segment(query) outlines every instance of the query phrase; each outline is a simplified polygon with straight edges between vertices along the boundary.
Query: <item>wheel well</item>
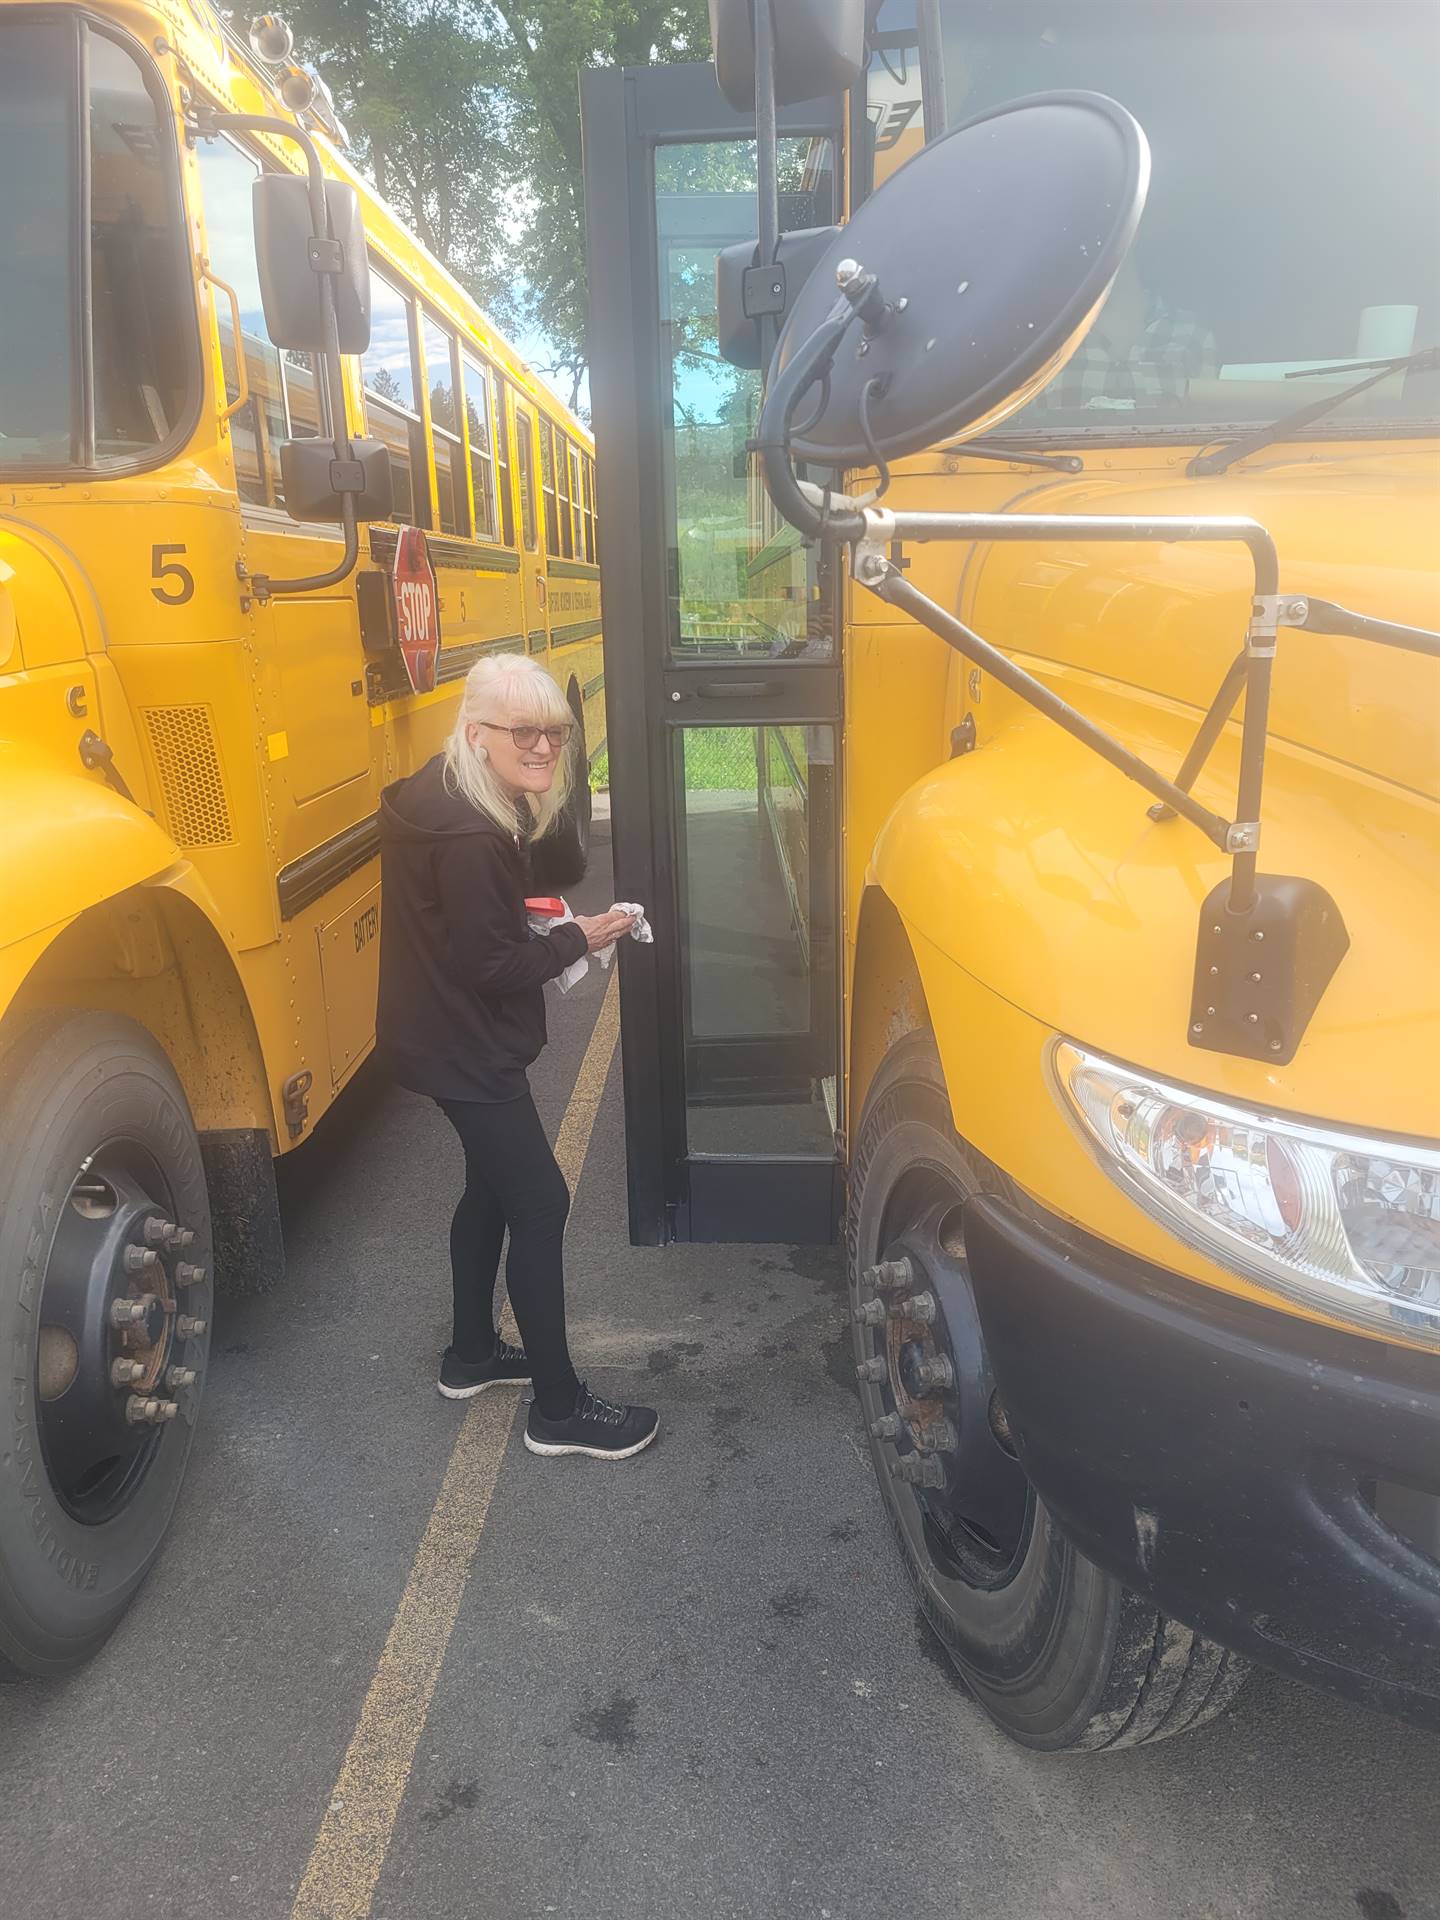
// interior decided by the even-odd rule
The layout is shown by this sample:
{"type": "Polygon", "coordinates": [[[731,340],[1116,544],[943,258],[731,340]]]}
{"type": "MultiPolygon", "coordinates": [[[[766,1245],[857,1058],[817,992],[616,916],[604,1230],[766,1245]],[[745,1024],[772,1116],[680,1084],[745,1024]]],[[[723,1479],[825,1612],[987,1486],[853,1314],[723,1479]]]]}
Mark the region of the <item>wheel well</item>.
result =
{"type": "Polygon", "coordinates": [[[872,1079],[887,1051],[907,1033],[931,1027],[931,1021],[923,985],[906,930],[896,909],[880,887],[870,885],[863,896],[857,929],[850,1016],[850,1112],[858,1116],[872,1079]]]}
{"type": "Polygon", "coordinates": [[[50,944],[14,999],[14,1015],[54,1008],[99,1008],[125,1014],[147,1029],[168,1057],[184,1088],[198,1132],[263,1129],[273,1142],[275,1134],[261,1048],[242,983],[225,944],[198,906],[166,888],[136,887],[85,911],[50,944]]]}

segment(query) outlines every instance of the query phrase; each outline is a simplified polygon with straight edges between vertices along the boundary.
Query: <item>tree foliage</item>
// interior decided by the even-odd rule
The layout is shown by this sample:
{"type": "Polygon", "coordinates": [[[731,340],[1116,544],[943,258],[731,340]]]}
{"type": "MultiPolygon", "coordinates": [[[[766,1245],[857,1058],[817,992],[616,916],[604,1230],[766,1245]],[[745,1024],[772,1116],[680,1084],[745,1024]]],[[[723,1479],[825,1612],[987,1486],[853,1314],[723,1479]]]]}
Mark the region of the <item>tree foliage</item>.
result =
{"type": "Polygon", "coordinates": [[[578,80],[582,67],[702,59],[708,55],[707,0],[363,0],[296,0],[293,15],[301,57],[319,65],[352,136],[358,161],[424,242],[502,323],[531,325],[552,343],[555,356],[547,371],[568,374],[575,392],[585,368],[584,218],[578,80]]]}

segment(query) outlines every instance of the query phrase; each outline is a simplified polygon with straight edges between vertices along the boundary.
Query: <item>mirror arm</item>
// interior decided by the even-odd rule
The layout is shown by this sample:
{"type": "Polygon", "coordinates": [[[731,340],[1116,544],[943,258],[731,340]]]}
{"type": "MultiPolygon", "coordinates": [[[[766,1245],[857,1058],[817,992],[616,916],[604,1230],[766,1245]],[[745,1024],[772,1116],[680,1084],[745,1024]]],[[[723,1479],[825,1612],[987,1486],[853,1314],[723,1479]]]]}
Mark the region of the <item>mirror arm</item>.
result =
{"type": "Polygon", "coordinates": [[[806,497],[789,456],[789,440],[794,415],[808,391],[828,373],[845,333],[856,316],[854,306],[841,294],[828,315],[785,368],[771,379],[765,391],[756,437],[747,443],[747,450],[762,455],[767,489],[778,512],[807,539],[835,538],[846,542],[863,537],[864,519],[856,511],[828,514],[806,497]]]}
{"type": "MultiPolygon", "coordinates": [[[[324,344],[317,358],[324,376],[322,388],[336,461],[350,465],[353,456],[347,423],[335,293],[335,275],[339,268],[325,257],[328,249],[338,250],[338,244],[330,240],[322,164],[316,144],[300,126],[275,116],[207,113],[200,116],[196,128],[203,137],[227,131],[261,132],[299,145],[305,159],[312,235],[310,264],[319,276],[324,344]]],[[[348,577],[358,562],[358,527],[353,493],[345,492],[341,505],[344,546],[341,560],[325,573],[301,578],[279,580],[260,575],[253,576],[252,589],[261,602],[275,595],[315,591],[337,585],[348,577]]],[[[243,351],[237,336],[237,355],[243,351]]]]}
{"type": "Polygon", "coordinates": [[[889,604],[898,606],[1155,796],[1165,809],[1189,819],[1234,860],[1226,904],[1234,914],[1249,913],[1256,900],[1256,873],[1269,701],[1277,631],[1285,604],[1278,590],[1278,557],[1271,535],[1257,522],[1242,516],[1227,517],[964,514],[871,511],[862,516],[865,526],[852,561],[854,577],[889,604]],[[1239,542],[1248,548],[1255,577],[1244,652],[1230,667],[1175,782],[1157,772],[1017,665],[915,589],[887,559],[886,547],[904,539],[1032,540],[1119,542],[1239,542]],[[1186,789],[1217,738],[1243,685],[1245,695],[1235,820],[1227,822],[1200,805],[1186,789]]]}

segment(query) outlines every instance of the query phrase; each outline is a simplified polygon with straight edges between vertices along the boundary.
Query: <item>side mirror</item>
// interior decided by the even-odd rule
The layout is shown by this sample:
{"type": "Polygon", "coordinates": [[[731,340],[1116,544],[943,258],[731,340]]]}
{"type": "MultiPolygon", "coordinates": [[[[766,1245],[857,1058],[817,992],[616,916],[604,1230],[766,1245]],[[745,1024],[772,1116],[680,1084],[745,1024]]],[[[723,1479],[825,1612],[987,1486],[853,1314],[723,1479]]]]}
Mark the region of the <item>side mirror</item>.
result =
{"type": "MultiPolygon", "coordinates": [[[[253,212],[257,266],[267,331],[277,348],[317,353],[325,349],[320,275],[310,261],[313,232],[306,178],[287,174],[262,174],[253,185],[253,212]]],[[[362,354],[370,344],[370,278],[362,215],[355,189],[346,182],[325,180],[328,238],[340,246],[342,269],[333,278],[340,353],[362,354]]]]}
{"type": "Polygon", "coordinates": [[[353,498],[356,522],[390,519],[392,511],[392,486],[389,448],[372,438],[352,438],[350,460],[338,459],[334,442],[316,437],[284,442],[280,448],[280,462],[286,512],[298,521],[341,521],[344,497],[353,498]]]}
{"type": "MultiPolygon", "coordinates": [[[[861,77],[865,64],[866,0],[770,0],[775,38],[775,101],[783,105],[847,90],[861,77]]],[[[753,0],[708,0],[714,65],[719,89],[732,107],[745,112],[754,111],[756,94],[753,0]]]]}
{"type": "Polygon", "coordinates": [[[744,242],[722,249],[716,256],[716,307],[719,354],[726,362],[739,367],[758,370],[764,365],[760,317],[773,314],[777,327],[782,325],[814,266],[840,232],[837,227],[827,226],[784,232],[778,238],[776,267],[763,270],[758,265],[759,243],[744,242]]]}

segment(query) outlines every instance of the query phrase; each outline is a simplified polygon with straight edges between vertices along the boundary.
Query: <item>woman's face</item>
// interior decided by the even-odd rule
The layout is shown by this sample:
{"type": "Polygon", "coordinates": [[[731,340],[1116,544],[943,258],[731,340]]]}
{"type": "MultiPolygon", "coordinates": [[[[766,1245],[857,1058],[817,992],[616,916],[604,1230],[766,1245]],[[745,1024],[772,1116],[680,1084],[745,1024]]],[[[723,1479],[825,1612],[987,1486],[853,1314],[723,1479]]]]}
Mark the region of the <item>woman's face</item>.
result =
{"type": "Polygon", "coordinates": [[[544,793],[552,786],[563,747],[554,746],[541,730],[533,746],[522,748],[516,744],[511,728],[533,728],[535,724],[511,713],[501,723],[472,723],[466,728],[471,744],[484,747],[496,777],[512,793],[544,793]]]}

